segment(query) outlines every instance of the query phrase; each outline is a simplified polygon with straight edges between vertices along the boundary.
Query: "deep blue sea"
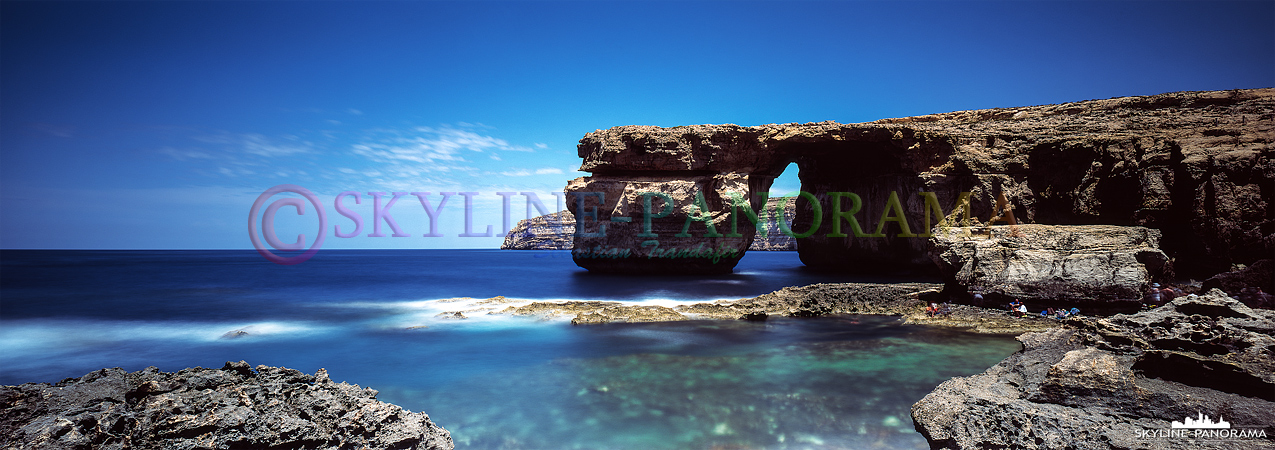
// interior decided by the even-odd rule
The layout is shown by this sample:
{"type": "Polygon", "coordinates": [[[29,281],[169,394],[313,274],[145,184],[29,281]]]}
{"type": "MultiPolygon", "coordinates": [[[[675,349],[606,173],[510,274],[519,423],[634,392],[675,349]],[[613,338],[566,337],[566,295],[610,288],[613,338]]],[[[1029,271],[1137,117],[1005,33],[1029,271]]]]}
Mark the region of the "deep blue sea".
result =
{"type": "Polygon", "coordinates": [[[295,267],[272,264],[253,251],[26,251],[0,250],[0,383],[53,382],[105,367],[174,371],[193,366],[218,367],[230,360],[292,368],[311,373],[326,367],[332,379],[378,389],[380,399],[423,412],[450,431],[459,449],[793,449],[926,448],[909,417],[909,406],[947,378],[979,373],[1020,348],[1014,339],[902,324],[892,316],[776,318],[763,322],[717,321],[571,326],[570,317],[551,319],[489,315],[475,299],[503,296],[514,302],[575,299],[665,304],[751,297],[789,286],[825,282],[879,282],[916,280],[813,273],[804,270],[795,252],[749,252],[730,276],[624,276],[591,274],[575,266],[567,251],[436,250],[325,250],[295,267]],[[440,313],[465,309],[468,319],[441,318],[440,313]]]}

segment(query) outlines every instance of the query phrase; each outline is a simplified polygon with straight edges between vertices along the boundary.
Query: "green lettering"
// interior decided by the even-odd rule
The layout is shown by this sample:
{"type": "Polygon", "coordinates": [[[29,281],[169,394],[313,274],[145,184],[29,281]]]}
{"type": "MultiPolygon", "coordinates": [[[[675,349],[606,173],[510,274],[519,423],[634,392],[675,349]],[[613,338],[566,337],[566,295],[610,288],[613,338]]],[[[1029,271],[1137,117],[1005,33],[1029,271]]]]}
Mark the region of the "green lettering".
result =
{"type": "Polygon", "coordinates": [[[643,232],[637,235],[637,237],[656,237],[659,235],[652,232],[652,225],[651,220],[654,218],[662,218],[667,216],[673,211],[673,201],[670,196],[661,192],[644,192],[640,194],[643,198],[644,211],[643,212],[643,223],[642,228],[643,232]],[[652,196],[657,196],[663,200],[663,211],[658,214],[652,215],[652,196]]]}
{"type": "Polygon", "coordinates": [[[886,222],[897,222],[901,230],[897,237],[915,237],[916,235],[911,232],[901,205],[897,192],[892,191],[887,199],[887,203],[883,211],[876,230],[872,236],[875,237],[885,237],[883,233],[886,222]]]}

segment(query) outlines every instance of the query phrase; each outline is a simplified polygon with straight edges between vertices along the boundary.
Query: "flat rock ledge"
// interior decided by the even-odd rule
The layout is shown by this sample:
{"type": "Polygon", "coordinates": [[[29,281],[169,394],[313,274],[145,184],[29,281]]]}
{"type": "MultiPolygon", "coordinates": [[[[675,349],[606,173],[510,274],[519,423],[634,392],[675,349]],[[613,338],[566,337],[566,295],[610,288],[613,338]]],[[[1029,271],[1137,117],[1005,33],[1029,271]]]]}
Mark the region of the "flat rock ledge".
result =
{"type": "Polygon", "coordinates": [[[467,303],[468,309],[442,312],[438,316],[463,318],[479,314],[511,315],[549,319],[572,317],[571,322],[578,325],[612,323],[656,322],[690,320],[764,320],[769,317],[809,317],[838,314],[900,315],[905,323],[965,328],[975,332],[994,334],[1018,334],[1029,331],[1040,331],[1060,326],[1056,320],[1034,317],[1016,318],[1003,311],[967,305],[950,305],[950,313],[932,318],[925,310],[927,303],[939,298],[942,285],[931,283],[825,283],[796,287],[788,287],[758,297],[672,306],[627,304],[613,301],[532,302],[518,305],[506,305],[514,301],[501,296],[467,303]]]}
{"type": "Polygon", "coordinates": [[[1162,307],[1132,315],[1067,320],[1064,327],[1018,336],[1025,348],[981,374],[948,380],[911,407],[915,425],[934,449],[1266,449],[1275,448],[1275,336],[1275,312],[1251,308],[1215,289],[1202,296],[1179,298],[1162,307]],[[1187,423],[1202,416],[1230,423],[1227,429],[1174,428],[1172,422],[1187,423]]]}
{"type": "Polygon", "coordinates": [[[430,421],[429,416],[376,400],[377,390],[331,381],[323,368],[312,376],[293,369],[260,365],[254,370],[245,362],[228,362],[221,369],[191,368],[174,373],[160,372],[154,367],[131,373],[119,368],[104,369],[53,384],[29,383],[17,386],[0,386],[0,448],[99,449],[154,448],[181,449],[454,449],[449,432],[430,421]]]}

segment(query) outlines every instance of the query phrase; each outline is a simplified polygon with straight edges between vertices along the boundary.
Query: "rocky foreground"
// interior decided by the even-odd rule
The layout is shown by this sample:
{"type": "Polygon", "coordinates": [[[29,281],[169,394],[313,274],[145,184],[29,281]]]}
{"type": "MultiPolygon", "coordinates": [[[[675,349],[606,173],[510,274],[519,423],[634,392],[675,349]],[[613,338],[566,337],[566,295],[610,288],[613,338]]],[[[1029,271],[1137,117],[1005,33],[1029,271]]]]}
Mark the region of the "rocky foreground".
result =
{"type": "Polygon", "coordinates": [[[1179,298],[1155,310],[1106,318],[1083,318],[1066,321],[1068,326],[1020,336],[1024,349],[981,374],[948,380],[912,407],[912,415],[917,428],[934,448],[953,449],[1168,449],[1185,448],[1269,449],[1275,446],[1275,311],[1252,309],[1214,289],[1204,296],[1179,298]],[[1171,424],[1202,415],[1230,423],[1227,429],[1202,430],[1173,428],[1171,424]]]}
{"type": "Polygon", "coordinates": [[[153,367],[130,373],[118,368],[98,370],[77,379],[67,379],[55,384],[31,383],[15,386],[0,386],[0,448],[116,449],[137,448],[193,449],[239,448],[255,449],[453,449],[450,432],[431,422],[427,415],[376,400],[377,390],[331,381],[322,368],[313,376],[292,369],[262,366],[252,367],[242,361],[216,369],[192,368],[173,373],[160,372],[153,367]]]}

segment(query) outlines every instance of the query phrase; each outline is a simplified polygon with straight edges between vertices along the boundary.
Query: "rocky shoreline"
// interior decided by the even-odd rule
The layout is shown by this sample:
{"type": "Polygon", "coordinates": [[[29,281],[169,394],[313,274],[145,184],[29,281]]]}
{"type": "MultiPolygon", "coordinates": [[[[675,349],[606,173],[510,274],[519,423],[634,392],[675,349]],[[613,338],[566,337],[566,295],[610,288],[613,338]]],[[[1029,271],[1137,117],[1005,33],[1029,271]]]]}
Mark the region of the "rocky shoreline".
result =
{"type": "Polygon", "coordinates": [[[670,306],[637,304],[613,301],[528,302],[496,297],[485,299],[447,299],[440,302],[456,302],[460,307],[437,314],[439,318],[464,319],[479,315],[500,315],[530,317],[546,320],[570,318],[571,323],[576,325],[694,320],[764,320],[769,317],[809,317],[840,314],[898,315],[903,323],[955,327],[979,333],[1012,334],[1050,329],[1059,325],[1058,321],[1032,316],[1017,319],[1003,310],[960,304],[950,304],[947,313],[935,316],[928,314],[925,309],[930,302],[942,301],[941,284],[931,283],[825,283],[806,286],[790,287],[756,297],[670,306]]]}
{"type": "Polygon", "coordinates": [[[255,369],[243,361],[227,363],[221,369],[191,368],[172,373],[160,372],[154,367],[131,373],[119,368],[104,369],[53,384],[29,383],[17,386],[0,386],[0,448],[109,449],[148,448],[189,449],[243,448],[260,449],[301,449],[305,448],[453,450],[454,446],[448,431],[430,421],[425,413],[405,411],[400,407],[376,400],[377,390],[331,381],[323,368],[312,376],[292,369],[259,365],[255,369]]]}
{"type": "MultiPolygon", "coordinates": [[[[438,316],[460,320],[483,314],[562,319],[581,326],[604,323],[691,320],[765,320],[771,316],[806,317],[842,314],[895,315],[904,323],[961,328],[976,333],[1017,334],[1024,348],[982,374],[946,381],[911,408],[916,427],[936,449],[1031,448],[1120,449],[1199,448],[1270,448],[1275,431],[1275,311],[1250,308],[1219,290],[1175,300],[1165,306],[1136,314],[1054,320],[1033,316],[1016,318],[1001,310],[958,304],[948,306],[948,313],[932,316],[924,307],[945,297],[940,283],[836,283],[786,288],[757,297],[669,306],[600,301],[528,302],[503,298],[449,300],[465,307],[438,316]],[[1170,423],[1200,412],[1249,427],[1223,441],[1154,438],[1172,433],[1170,423]]],[[[376,390],[331,381],[323,369],[311,376],[295,370],[230,362],[220,369],[193,368],[167,374],[153,368],[131,373],[118,369],[105,369],[54,384],[35,383],[0,387],[0,449],[33,445],[49,448],[374,448],[453,449],[451,435],[424,415],[375,400],[376,390]]]]}
{"type": "Polygon", "coordinates": [[[981,374],[948,380],[912,407],[915,426],[935,449],[1030,448],[1125,449],[1270,449],[1275,443],[1275,312],[1248,307],[1217,289],[1204,295],[1179,298],[1160,308],[1131,315],[1066,320],[1064,327],[1018,336],[1025,348],[981,374]],[[1179,426],[1204,415],[1229,422],[1224,429],[1186,428],[1179,426]]]}

